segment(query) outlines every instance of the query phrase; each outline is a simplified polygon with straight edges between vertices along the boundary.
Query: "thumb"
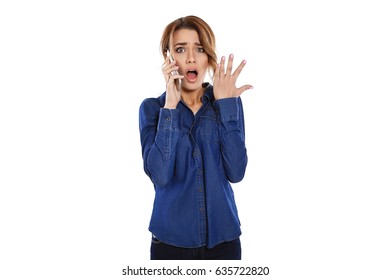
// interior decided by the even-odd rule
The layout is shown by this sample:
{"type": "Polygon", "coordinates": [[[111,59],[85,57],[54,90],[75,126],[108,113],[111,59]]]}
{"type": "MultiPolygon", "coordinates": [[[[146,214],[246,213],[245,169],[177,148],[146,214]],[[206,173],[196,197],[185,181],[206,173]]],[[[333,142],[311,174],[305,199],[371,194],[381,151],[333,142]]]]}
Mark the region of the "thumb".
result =
{"type": "Polygon", "coordinates": [[[251,89],[253,89],[253,86],[251,85],[243,85],[245,86],[241,86],[240,89],[239,87],[237,92],[238,94],[239,97],[244,91],[251,89]]]}

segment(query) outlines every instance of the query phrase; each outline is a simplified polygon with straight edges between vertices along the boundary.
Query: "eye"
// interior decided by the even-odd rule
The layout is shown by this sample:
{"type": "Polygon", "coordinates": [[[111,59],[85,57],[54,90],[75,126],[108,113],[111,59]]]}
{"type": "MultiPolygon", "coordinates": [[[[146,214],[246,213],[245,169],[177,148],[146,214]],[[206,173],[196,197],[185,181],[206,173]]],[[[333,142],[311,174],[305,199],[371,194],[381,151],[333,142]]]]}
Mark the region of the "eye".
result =
{"type": "Polygon", "coordinates": [[[185,51],[183,47],[178,47],[176,50],[177,53],[183,53],[185,51]]]}
{"type": "Polygon", "coordinates": [[[198,49],[197,47],[197,52],[200,53],[204,53],[204,49],[200,47],[198,49]]]}

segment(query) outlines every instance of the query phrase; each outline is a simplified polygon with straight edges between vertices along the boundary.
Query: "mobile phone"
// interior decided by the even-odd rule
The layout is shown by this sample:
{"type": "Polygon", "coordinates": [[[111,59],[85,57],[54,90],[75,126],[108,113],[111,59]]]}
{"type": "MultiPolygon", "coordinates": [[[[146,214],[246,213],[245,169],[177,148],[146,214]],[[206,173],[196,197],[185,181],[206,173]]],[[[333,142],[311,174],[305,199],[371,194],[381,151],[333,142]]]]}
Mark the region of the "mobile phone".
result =
{"type": "MultiPolygon", "coordinates": [[[[181,79],[175,79],[175,83],[178,91],[181,91],[181,81],[182,83],[181,79]]],[[[167,56],[169,57],[169,61],[172,62],[174,61],[173,57],[170,53],[168,49],[167,52],[167,56]]],[[[178,71],[176,70],[175,70],[170,73],[173,75],[179,75],[178,71]]]]}

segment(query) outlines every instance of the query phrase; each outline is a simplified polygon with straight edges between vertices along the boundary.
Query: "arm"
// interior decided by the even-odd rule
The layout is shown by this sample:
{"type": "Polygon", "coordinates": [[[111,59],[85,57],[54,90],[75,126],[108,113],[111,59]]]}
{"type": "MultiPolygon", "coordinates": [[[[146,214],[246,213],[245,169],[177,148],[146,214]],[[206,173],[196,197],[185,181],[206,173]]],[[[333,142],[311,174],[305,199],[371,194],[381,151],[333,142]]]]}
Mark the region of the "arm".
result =
{"type": "Polygon", "coordinates": [[[221,149],[224,167],[226,175],[229,181],[233,183],[241,181],[244,177],[247,164],[247,153],[245,143],[245,136],[244,117],[242,103],[240,97],[236,98],[227,98],[216,100],[215,105],[221,125],[221,149]]]}
{"type": "Polygon", "coordinates": [[[179,110],[162,108],[157,100],[151,99],[147,99],[140,105],[139,116],[139,125],[143,159],[145,172],[150,178],[155,185],[162,186],[166,185],[171,179],[174,173],[174,169],[176,153],[176,144],[179,138],[179,110]]]}
{"type": "Polygon", "coordinates": [[[225,172],[229,181],[233,183],[243,180],[247,163],[247,155],[245,145],[244,116],[240,95],[245,91],[254,88],[250,85],[245,85],[237,88],[236,81],[245,65],[246,61],[244,59],[232,74],[233,61],[234,55],[229,55],[227,66],[225,72],[225,62],[226,58],[222,57],[220,62],[215,70],[213,82],[214,86],[215,105],[219,114],[221,125],[222,148],[221,148],[225,172]]]}

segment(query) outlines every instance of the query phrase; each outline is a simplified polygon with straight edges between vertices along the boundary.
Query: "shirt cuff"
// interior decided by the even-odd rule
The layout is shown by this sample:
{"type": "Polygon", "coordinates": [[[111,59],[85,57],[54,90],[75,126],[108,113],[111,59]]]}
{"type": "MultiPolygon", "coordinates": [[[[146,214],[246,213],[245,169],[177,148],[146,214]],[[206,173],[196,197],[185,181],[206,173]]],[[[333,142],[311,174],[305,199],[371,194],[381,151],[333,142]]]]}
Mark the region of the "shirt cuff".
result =
{"type": "Polygon", "coordinates": [[[214,103],[220,115],[220,118],[222,122],[234,121],[238,121],[239,117],[238,102],[238,98],[234,97],[230,98],[225,98],[216,100],[215,103],[214,103]]]}
{"type": "Polygon", "coordinates": [[[164,130],[178,131],[179,129],[179,110],[175,109],[160,108],[160,112],[159,119],[158,128],[164,130]]]}

